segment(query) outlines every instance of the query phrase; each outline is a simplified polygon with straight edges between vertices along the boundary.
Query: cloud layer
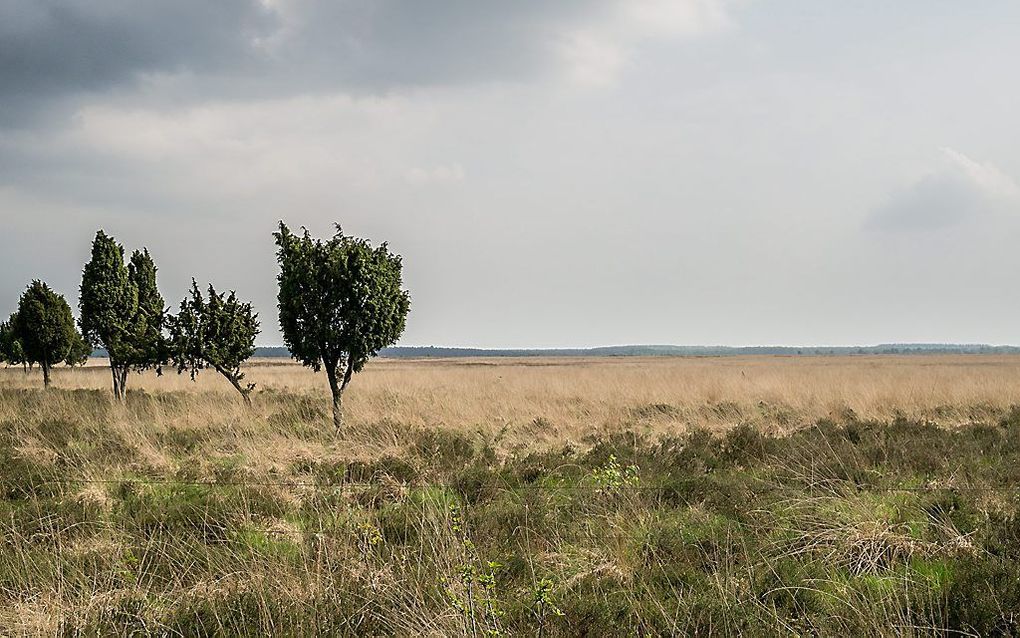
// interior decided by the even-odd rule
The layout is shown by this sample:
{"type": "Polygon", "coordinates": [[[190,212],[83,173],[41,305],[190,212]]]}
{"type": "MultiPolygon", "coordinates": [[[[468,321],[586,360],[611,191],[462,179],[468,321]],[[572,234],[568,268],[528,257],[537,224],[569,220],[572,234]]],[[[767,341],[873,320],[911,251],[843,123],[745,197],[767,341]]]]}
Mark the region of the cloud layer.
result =
{"type": "Polygon", "coordinates": [[[414,303],[404,343],[479,346],[577,346],[619,343],[852,343],[906,340],[1014,342],[1020,301],[1006,294],[1019,270],[1017,192],[1020,152],[1011,135],[1020,106],[1020,89],[1007,81],[1020,48],[1012,28],[1020,19],[1020,4],[996,0],[969,9],[923,0],[808,3],[792,0],[586,0],[505,2],[380,0],[246,0],[114,3],[110,0],[6,0],[0,8],[0,316],[10,311],[25,283],[39,276],[74,300],[94,230],[101,226],[131,248],[150,247],[167,300],[179,300],[194,277],[253,300],[263,319],[262,343],[278,343],[272,232],[278,219],[325,235],[337,221],[347,230],[389,244],[403,255],[414,303]]]}
{"type": "Polygon", "coordinates": [[[583,82],[607,83],[616,77],[627,47],[645,38],[698,35],[719,30],[730,22],[723,0],[570,0],[554,3],[526,0],[516,2],[482,3],[463,0],[429,3],[400,0],[226,0],[222,2],[143,0],[126,9],[122,3],[105,0],[11,0],[0,4],[0,98],[4,104],[1,123],[40,113],[40,107],[64,98],[153,83],[171,86],[177,97],[279,96],[310,92],[353,91],[386,91],[403,87],[522,81],[564,73],[583,82]]]}
{"type": "Polygon", "coordinates": [[[1000,213],[1020,213],[1020,188],[1014,180],[991,163],[980,163],[953,149],[943,148],[940,169],[926,175],[907,188],[894,194],[889,201],[880,207],[869,220],[869,227],[897,231],[939,230],[974,221],[989,221],[980,219],[1000,213]]]}

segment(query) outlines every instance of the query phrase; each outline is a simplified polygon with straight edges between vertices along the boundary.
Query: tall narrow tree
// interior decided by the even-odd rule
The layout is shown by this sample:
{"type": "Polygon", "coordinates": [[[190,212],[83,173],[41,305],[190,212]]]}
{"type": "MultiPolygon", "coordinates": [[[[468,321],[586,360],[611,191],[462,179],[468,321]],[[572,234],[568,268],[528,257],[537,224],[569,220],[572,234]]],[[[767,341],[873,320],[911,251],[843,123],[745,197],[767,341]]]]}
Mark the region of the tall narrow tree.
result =
{"type": "Polygon", "coordinates": [[[129,327],[138,305],[136,289],[132,282],[124,262],[123,248],[111,237],[99,229],[93,241],[91,260],[84,266],[79,301],[81,331],[87,341],[106,349],[113,380],[113,391],[116,399],[121,400],[129,366],[129,327]]]}
{"type": "Polygon", "coordinates": [[[274,234],[278,248],[278,261],[280,265],[278,303],[283,338],[293,357],[315,370],[325,369],[332,397],[334,426],[342,428],[342,394],[353,377],[378,350],[395,342],[403,332],[410,303],[410,294],[402,288],[400,256],[390,253],[386,243],[374,248],[367,240],[345,235],[337,225],[335,235],[327,241],[312,238],[306,229],[300,237],[292,233],[284,223],[280,222],[279,231],[274,234]]]}
{"type": "Polygon", "coordinates": [[[254,341],[259,332],[259,323],[250,303],[242,303],[237,300],[235,293],[217,293],[211,283],[208,288],[208,302],[204,298],[194,279],[190,295],[181,302],[179,314],[168,318],[170,358],[180,373],[188,370],[193,381],[202,368],[211,367],[224,376],[241,395],[247,404],[251,404],[250,394],[256,385],[250,383],[241,385],[245,375],[239,368],[255,351],[254,341]]]}
{"type": "Polygon", "coordinates": [[[67,359],[72,349],[81,338],[77,333],[71,310],[63,296],[54,292],[44,283],[37,280],[31,283],[23,294],[19,302],[14,332],[21,344],[25,359],[39,364],[43,373],[45,388],[49,387],[52,366],[67,359]]]}
{"type": "Polygon", "coordinates": [[[133,253],[130,267],[125,265],[123,247],[101,230],[95,235],[90,261],[84,266],[79,301],[81,330],[87,342],[107,349],[115,399],[124,400],[128,373],[131,369],[139,370],[158,366],[164,359],[164,347],[161,333],[163,320],[162,300],[156,287],[156,269],[147,251],[133,253]]]}
{"type": "Polygon", "coordinates": [[[158,369],[167,360],[167,347],[163,332],[166,311],[163,298],[159,293],[156,281],[157,269],[147,249],[132,252],[128,268],[129,278],[137,293],[137,306],[130,328],[131,351],[127,357],[129,365],[137,371],[153,368],[158,369]]]}

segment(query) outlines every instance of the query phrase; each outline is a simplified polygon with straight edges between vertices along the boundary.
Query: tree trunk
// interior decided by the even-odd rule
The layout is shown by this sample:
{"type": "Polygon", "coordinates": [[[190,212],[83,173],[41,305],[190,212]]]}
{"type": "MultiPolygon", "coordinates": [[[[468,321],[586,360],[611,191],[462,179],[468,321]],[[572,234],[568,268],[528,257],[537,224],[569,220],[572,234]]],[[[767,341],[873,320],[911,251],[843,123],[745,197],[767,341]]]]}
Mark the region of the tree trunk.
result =
{"type": "Polygon", "coordinates": [[[110,366],[113,379],[113,389],[115,400],[122,403],[126,400],[126,382],[129,369],[127,365],[116,363],[111,361],[110,366]]]}
{"type": "Polygon", "coordinates": [[[240,393],[246,404],[249,408],[253,405],[250,396],[251,388],[242,387],[236,376],[223,368],[217,367],[215,369],[228,380],[235,389],[240,393]]]}
{"type": "Polygon", "coordinates": [[[49,389],[51,381],[50,378],[50,365],[44,362],[40,364],[41,366],[43,374],[44,384],[44,389],[49,389]]]}
{"type": "Polygon", "coordinates": [[[120,389],[121,395],[120,400],[125,403],[126,400],[126,384],[129,371],[129,367],[127,365],[123,365],[120,369],[120,389]]]}
{"type": "Polygon", "coordinates": [[[112,376],[113,386],[113,391],[115,399],[118,403],[121,399],[121,391],[119,381],[118,367],[111,359],[110,364],[110,368],[112,376]]]}
{"type": "Polygon", "coordinates": [[[342,388],[338,382],[337,373],[337,365],[326,365],[326,371],[332,397],[332,409],[334,426],[338,432],[342,430],[343,426],[342,405],[342,388]]]}

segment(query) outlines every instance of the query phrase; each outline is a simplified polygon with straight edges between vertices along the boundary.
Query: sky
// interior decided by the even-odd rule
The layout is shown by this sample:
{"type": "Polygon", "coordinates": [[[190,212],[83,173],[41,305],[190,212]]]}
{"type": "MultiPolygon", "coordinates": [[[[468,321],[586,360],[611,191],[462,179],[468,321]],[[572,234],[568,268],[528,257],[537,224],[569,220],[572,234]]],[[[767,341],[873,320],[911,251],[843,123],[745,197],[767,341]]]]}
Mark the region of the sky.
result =
{"type": "Polygon", "coordinates": [[[174,309],[194,278],[251,300],[261,315],[261,345],[279,345],[273,231],[280,220],[325,237],[338,225],[401,253],[412,306],[401,345],[493,347],[578,347],[619,344],[848,345],[900,342],[1020,344],[1020,82],[1020,4],[1013,0],[585,0],[482,2],[475,0],[139,0],[129,5],[113,0],[0,0],[0,315],[6,317],[31,279],[42,278],[76,306],[80,273],[99,227],[131,249],[148,247],[159,268],[159,286],[174,309]]]}

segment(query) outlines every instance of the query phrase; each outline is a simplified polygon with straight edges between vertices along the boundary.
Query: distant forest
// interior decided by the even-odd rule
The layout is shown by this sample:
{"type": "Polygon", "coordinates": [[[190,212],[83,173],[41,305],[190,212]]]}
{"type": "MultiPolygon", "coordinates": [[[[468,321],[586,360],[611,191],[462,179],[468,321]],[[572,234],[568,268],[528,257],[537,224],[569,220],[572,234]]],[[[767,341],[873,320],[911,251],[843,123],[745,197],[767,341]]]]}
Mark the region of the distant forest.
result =
{"type": "MultiPolygon", "coordinates": [[[[870,346],[744,346],[740,347],[716,346],[633,345],[587,348],[511,349],[493,349],[425,346],[393,347],[380,349],[378,356],[384,358],[447,358],[470,357],[616,357],[639,356],[727,356],[750,355],[778,355],[799,356],[916,354],[920,355],[943,354],[1020,354],[1020,346],[977,344],[882,344],[870,346]]],[[[263,346],[255,348],[254,358],[289,358],[290,354],[286,348],[281,346],[263,346]]],[[[95,349],[91,357],[106,357],[105,349],[95,349]]]]}
{"type": "MultiPolygon", "coordinates": [[[[495,349],[440,347],[393,347],[381,349],[378,356],[388,358],[444,358],[467,357],[546,357],[601,356],[609,357],[628,356],[724,356],[747,355],[865,355],[890,354],[1020,354],[1020,346],[997,346],[982,344],[882,344],[871,346],[809,347],[775,346],[750,346],[742,347],[708,346],[638,345],[586,348],[538,349],[495,349]]],[[[290,357],[287,349],[283,347],[256,347],[254,357],[290,357]]],[[[93,356],[103,356],[99,353],[93,356]]]]}

